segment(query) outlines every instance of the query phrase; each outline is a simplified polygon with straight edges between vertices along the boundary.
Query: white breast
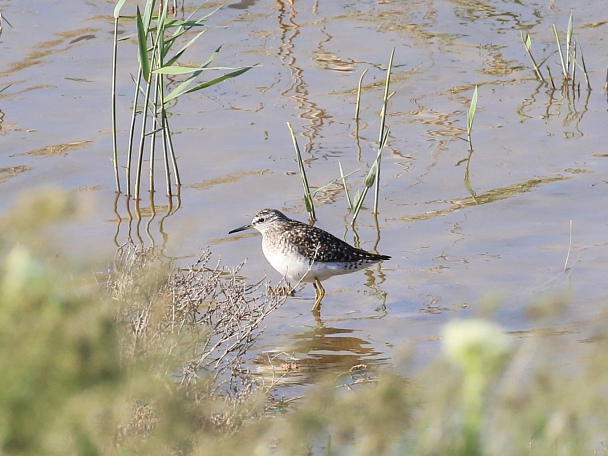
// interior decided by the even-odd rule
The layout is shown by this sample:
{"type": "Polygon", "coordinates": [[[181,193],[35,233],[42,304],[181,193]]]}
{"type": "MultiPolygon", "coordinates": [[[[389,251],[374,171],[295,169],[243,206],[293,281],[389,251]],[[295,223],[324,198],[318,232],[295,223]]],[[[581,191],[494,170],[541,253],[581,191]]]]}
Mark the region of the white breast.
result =
{"type": "MultiPolygon", "coordinates": [[[[309,274],[309,262],[307,258],[299,255],[289,255],[287,256],[281,253],[263,251],[267,259],[274,269],[289,280],[292,281],[314,282],[314,275],[309,274]]],[[[310,269],[310,272],[314,271],[314,264],[312,269],[310,269]]]]}
{"type": "Polygon", "coordinates": [[[263,248],[265,256],[275,270],[292,282],[297,282],[299,281],[311,283],[317,279],[321,281],[325,280],[336,275],[348,274],[356,270],[365,268],[366,264],[315,262],[310,266],[308,258],[294,253],[287,255],[283,253],[273,252],[263,248]]]}

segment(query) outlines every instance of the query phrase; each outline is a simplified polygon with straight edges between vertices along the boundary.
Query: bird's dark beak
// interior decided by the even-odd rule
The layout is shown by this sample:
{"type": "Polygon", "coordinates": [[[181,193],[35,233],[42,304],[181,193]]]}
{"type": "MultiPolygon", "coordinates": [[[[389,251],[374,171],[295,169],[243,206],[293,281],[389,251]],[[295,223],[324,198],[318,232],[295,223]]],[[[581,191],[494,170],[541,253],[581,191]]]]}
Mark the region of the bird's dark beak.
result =
{"type": "Polygon", "coordinates": [[[227,234],[232,234],[238,232],[254,228],[252,226],[248,224],[232,230],[228,232],[230,233],[227,234]]]}

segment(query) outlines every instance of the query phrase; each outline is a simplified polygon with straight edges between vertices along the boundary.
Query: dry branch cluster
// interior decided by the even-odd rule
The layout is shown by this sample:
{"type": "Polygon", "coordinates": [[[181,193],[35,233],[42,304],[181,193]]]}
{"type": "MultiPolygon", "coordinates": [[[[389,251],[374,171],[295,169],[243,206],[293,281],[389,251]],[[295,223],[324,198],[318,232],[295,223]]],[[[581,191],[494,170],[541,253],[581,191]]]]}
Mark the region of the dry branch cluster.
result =
{"type": "Polygon", "coordinates": [[[125,363],[144,361],[146,366],[179,386],[188,398],[196,403],[202,403],[210,399],[223,401],[224,411],[213,416],[214,425],[231,428],[232,413],[243,404],[255,389],[256,381],[247,365],[246,353],[264,329],[260,324],[265,317],[285,301],[286,296],[268,292],[263,281],[250,285],[237,275],[242,265],[230,272],[218,264],[209,267],[210,251],[204,251],[196,263],[186,269],[178,269],[162,258],[158,251],[150,248],[140,248],[129,243],[118,250],[108,284],[110,295],[119,302],[117,319],[121,327],[121,355],[125,363]]]}

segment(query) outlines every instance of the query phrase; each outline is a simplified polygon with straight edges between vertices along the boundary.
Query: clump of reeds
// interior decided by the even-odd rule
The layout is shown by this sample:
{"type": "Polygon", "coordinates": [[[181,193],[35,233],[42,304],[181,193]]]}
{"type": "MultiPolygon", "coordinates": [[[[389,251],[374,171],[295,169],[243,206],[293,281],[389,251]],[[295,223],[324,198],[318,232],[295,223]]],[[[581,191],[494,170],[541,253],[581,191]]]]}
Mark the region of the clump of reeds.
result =
{"type": "Polygon", "coordinates": [[[199,18],[195,17],[202,5],[197,8],[183,21],[168,16],[169,2],[158,2],[158,10],[156,0],[147,0],[143,13],[137,7],[135,16],[122,16],[121,10],[126,0],[119,0],[114,10],[115,19],[112,93],[113,159],[117,192],[121,192],[117,138],[118,124],[116,112],[116,87],[118,42],[135,36],[137,40],[139,66],[137,75],[133,78],[135,84],[125,165],[126,175],[126,193],[139,199],[141,186],[145,148],[149,146],[149,191],[155,192],[155,161],[158,150],[162,155],[167,196],[174,194],[171,178],[178,194],[181,183],[169,122],[168,109],[175,100],[183,95],[201,90],[242,74],[253,67],[249,66],[238,68],[212,67],[211,64],[220,50],[219,46],[206,61],[195,67],[179,64],[180,57],[205,33],[205,20],[222,6],[199,18]],[[118,25],[120,19],[136,24],[134,34],[118,39],[118,25]],[[172,80],[186,76],[176,87],[169,89],[168,78],[172,80]],[[221,72],[220,76],[205,80],[202,77],[210,71],[221,72]],[[135,132],[139,116],[139,135],[135,132]]]}
{"type": "Polygon", "coordinates": [[[562,46],[558,31],[555,25],[553,25],[553,31],[556,43],[557,50],[538,63],[532,53],[532,39],[529,34],[521,36],[526,52],[531,60],[537,78],[544,83],[550,84],[553,89],[557,88],[549,65],[545,66],[548,76],[548,82],[542,72],[542,68],[550,57],[556,52],[558,53],[562,79],[561,87],[567,90],[570,89],[580,91],[580,82],[576,78],[576,68],[578,67],[583,73],[587,88],[591,89],[590,83],[587,70],[585,63],[582,47],[574,38],[573,21],[572,13],[569,18],[566,34],[565,45],[562,46]]]}
{"type": "MultiPolygon", "coordinates": [[[[374,197],[374,204],[373,213],[378,215],[378,202],[380,187],[380,177],[382,153],[387,143],[390,132],[390,128],[386,126],[386,119],[388,102],[394,93],[390,93],[390,82],[395,48],[392,49],[386,74],[385,85],[382,108],[380,115],[380,124],[378,146],[376,157],[364,180],[364,185],[361,191],[357,190],[354,199],[353,206],[349,208],[353,214],[351,225],[354,225],[362,206],[368,191],[373,185],[375,190],[374,197]]],[[[360,100],[360,95],[361,83],[359,83],[358,90],[357,99],[360,100]]],[[[357,109],[356,118],[358,122],[358,110],[359,103],[357,103],[357,109]]]]}
{"type": "MultiPolygon", "coordinates": [[[[386,126],[386,119],[388,102],[394,93],[390,93],[390,82],[395,49],[392,49],[386,74],[385,86],[382,109],[380,115],[380,127],[378,145],[375,159],[368,171],[361,189],[357,189],[354,199],[351,199],[345,179],[356,172],[345,175],[340,162],[339,165],[340,177],[332,182],[311,192],[301,154],[293,129],[288,122],[288,125],[296,153],[296,160],[303,185],[305,205],[311,221],[316,220],[313,197],[315,193],[337,182],[341,182],[344,188],[349,210],[353,215],[350,225],[354,225],[369,190],[373,186],[375,190],[373,214],[378,214],[379,207],[380,175],[382,153],[387,143],[391,129],[386,126]]],[[[357,95],[355,118],[357,129],[357,143],[358,141],[358,126],[363,77],[368,70],[365,70],[359,80],[357,95]]]]}

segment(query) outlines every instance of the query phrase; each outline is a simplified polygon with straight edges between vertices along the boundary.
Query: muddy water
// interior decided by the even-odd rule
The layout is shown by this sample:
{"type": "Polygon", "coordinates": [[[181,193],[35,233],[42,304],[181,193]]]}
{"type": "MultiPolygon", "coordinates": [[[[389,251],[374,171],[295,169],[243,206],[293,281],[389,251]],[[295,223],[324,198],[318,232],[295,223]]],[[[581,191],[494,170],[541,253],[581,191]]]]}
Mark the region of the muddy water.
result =
{"type": "MultiPolygon", "coordinates": [[[[605,322],[608,241],[605,67],[607,63],[608,3],[578,1],[574,10],[560,2],[361,1],[287,2],[265,0],[237,2],[211,16],[208,31],[186,58],[199,63],[221,44],[217,66],[259,65],[243,76],[177,101],[171,119],[184,187],[169,216],[167,199],[157,191],[154,215],[147,194],[142,202],[141,221],[131,219],[123,196],[116,205],[111,164],[110,95],[113,2],[0,1],[0,9],[13,28],[5,23],[0,42],[0,89],[11,84],[0,95],[0,210],[8,209],[21,191],[47,184],[81,192],[93,206],[88,218],[72,223],[55,237],[60,247],[105,259],[130,237],[145,244],[163,246],[166,256],[188,263],[208,244],[227,267],[248,259],[241,273],[254,282],[265,276],[275,283],[281,278],[264,260],[258,235],[227,236],[229,230],[249,222],[258,209],[275,207],[300,220],[306,219],[292,143],[285,121],[291,122],[303,153],[311,186],[321,188],[339,178],[339,163],[348,174],[349,191],[354,196],[375,156],[386,67],[392,48],[395,52],[388,118],[390,138],[383,157],[379,216],[373,218],[370,199],[353,230],[343,187],[332,184],[316,193],[317,225],[364,247],[394,258],[365,272],[329,279],[320,323],[311,314],[313,287],[304,287],[267,321],[268,329],[256,348],[261,361],[267,352],[285,352],[300,359],[300,368],[286,377],[294,384],[309,384],[320,372],[346,372],[354,365],[392,364],[404,349],[420,364],[437,354],[442,325],[451,318],[474,316],[491,304],[497,320],[516,337],[528,337],[547,329],[575,348],[605,322]],[[536,80],[519,33],[531,33],[536,61],[546,60],[559,88],[562,79],[551,24],[564,34],[572,10],[576,40],[582,45],[592,91],[577,68],[580,90],[554,90],[536,80]],[[527,304],[555,296],[566,297],[565,311],[549,321],[530,319],[527,304]],[[466,115],[475,85],[480,92],[470,156],[466,141],[466,115]],[[365,69],[359,126],[354,120],[357,82],[365,69]]],[[[121,148],[126,141],[132,87],[128,73],[137,71],[133,43],[122,43],[118,92],[121,148]]],[[[188,1],[180,17],[194,8],[188,1]]],[[[122,34],[131,33],[125,21],[122,34]]]]}

